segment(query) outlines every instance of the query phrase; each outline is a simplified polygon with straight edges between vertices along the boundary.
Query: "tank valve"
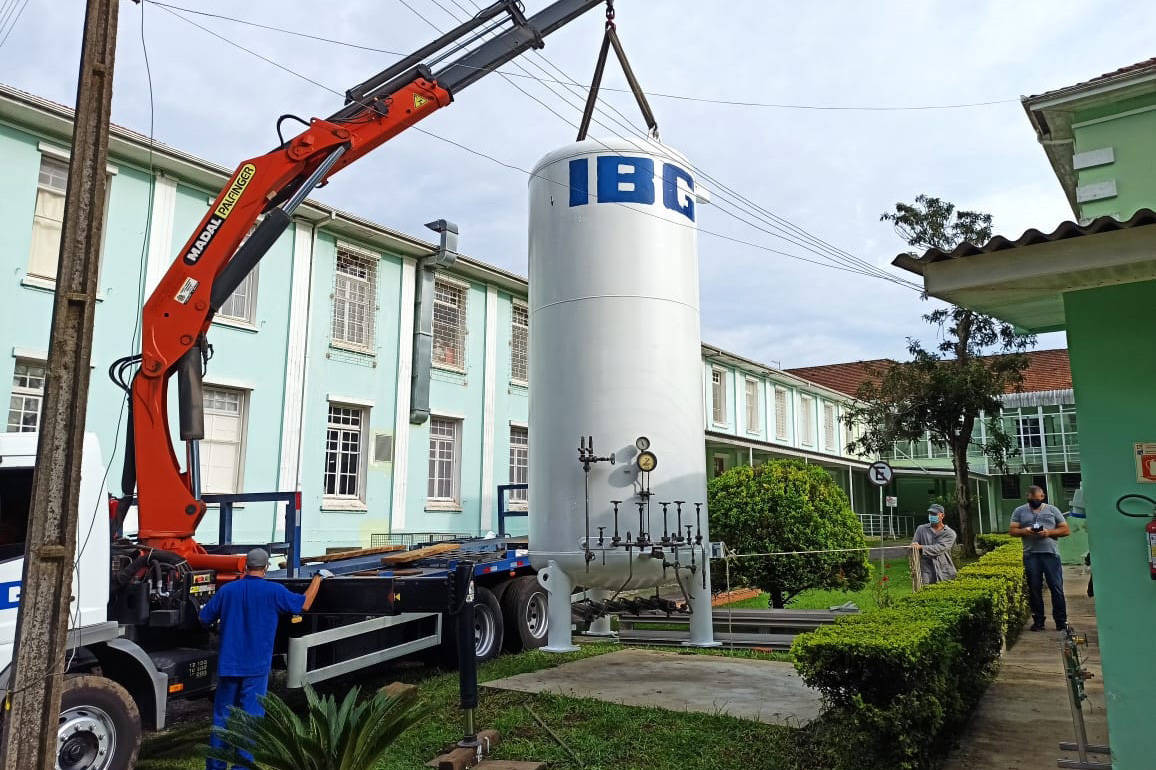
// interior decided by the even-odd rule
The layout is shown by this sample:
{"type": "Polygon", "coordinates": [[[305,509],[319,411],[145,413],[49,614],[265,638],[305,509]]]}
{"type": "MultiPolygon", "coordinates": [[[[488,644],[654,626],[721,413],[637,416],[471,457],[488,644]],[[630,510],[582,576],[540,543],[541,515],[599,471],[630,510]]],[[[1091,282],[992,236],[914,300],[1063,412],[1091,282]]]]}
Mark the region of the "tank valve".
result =
{"type": "Polygon", "coordinates": [[[676,541],[681,541],[682,537],[681,532],[683,528],[682,519],[682,507],[686,501],[681,500],[677,500],[673,502],[676,506],[677,520],[677,526],[675,532],[675,537],[676,541]]]}
{"type": "Polygon", "coordinates": [[[619,506],[622,501],[620,500],[612,500],[611,502],[613,506],[614,520],[614,534],[611,542],[613,546],[617,547],[621,541],[619,534],[618,523],[619,525],[619,506]]]}
{"type": "Polygon", "coordinates": [[[662,541],[663,545],[671,543],[668,524],[668,507],[671,503],[669,501],[665,502],[660,501],[660,505],[662,506],[663,518],[663,525],[664,525],[662,541]]]}
{"type": "Polygon", "coordinates": [[[606,528],[605,526],[599,526],[598,528],[599,532],[599,536],[598,543],[600,547],[603,547],[605,542],[604,536],[604,532],[606,528]]]}

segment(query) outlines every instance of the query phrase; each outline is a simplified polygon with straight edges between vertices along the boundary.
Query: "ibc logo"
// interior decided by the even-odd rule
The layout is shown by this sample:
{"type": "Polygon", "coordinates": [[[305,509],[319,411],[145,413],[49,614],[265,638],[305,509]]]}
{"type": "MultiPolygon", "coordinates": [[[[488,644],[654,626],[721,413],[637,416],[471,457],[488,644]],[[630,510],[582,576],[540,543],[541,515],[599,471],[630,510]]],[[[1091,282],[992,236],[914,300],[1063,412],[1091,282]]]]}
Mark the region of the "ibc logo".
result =
{"type": "MultiPolygon", "coordinates": [[[[634,203],[652,205],[656,203],[655,176],[655,162],[652,158],[614,155],[597,157],[597,178],[596,199],[598,203],[634,203]]],[[[695,222],[694,180],[686,170],[665,161],[662,165],[662,195],[664,207],[687,217],[691,222],[695,222]]],[[[590,158],[570,160],[569,167],[570,207],[587,205],[590,201],[590,158]]]]}

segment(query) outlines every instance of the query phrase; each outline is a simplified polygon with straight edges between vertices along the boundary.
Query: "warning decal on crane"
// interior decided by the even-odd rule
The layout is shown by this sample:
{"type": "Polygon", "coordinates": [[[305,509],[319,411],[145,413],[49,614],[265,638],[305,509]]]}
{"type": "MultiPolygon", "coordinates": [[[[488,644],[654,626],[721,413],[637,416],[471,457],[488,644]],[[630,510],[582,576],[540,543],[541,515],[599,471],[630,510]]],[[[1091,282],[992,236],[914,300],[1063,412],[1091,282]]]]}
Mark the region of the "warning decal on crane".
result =
{"type": "Polygon", "coordinates": [[[424,106],[429,103],[430,99],[419,94],[415,93],[413,99],[414,108],[418,109],[424,106]]]}

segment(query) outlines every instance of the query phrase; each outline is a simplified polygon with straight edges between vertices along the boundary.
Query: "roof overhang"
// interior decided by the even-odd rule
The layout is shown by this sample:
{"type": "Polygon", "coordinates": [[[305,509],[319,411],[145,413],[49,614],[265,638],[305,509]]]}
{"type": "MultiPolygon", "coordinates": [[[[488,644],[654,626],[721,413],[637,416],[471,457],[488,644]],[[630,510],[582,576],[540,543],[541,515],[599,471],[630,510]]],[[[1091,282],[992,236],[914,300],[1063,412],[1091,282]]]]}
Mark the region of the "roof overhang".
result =
{"type": "Polygon", "coordinates": [[[902,254],[893,261],[894,265],[923,276],[925,289],[931,296],[1002,319],[1027,332],[1040,333],[1061,330],[1065,325],[1063,294],[1072,291],[1156,279],[1156,226],[1138,226],[1040,242],[960,256],[926,254],[920,258],[902,254]]]}
{"type": "Polygon", "coordinates": [[[869,468],[870,462],[864,459],[844,457],[817,452],[810,452],[755,439],[748,439],[737,437],[727,434],[707,430],[704,434],[708,443],[720,444],[804,459],[819,464],[864,469],[869,468]]]}

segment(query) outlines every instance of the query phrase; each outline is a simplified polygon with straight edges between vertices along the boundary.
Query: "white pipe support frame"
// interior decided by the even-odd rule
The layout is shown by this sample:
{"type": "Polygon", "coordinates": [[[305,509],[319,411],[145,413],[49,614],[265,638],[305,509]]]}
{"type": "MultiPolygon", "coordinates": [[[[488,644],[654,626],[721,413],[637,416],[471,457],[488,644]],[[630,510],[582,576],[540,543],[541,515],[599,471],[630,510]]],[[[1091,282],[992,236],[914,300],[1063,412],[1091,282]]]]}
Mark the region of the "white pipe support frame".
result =
{"type": "Polygon", "coordinates": [[[700,572],[690,576],[691,584],[688,588],[691,615],[689,624],[690,638],[682,646],[702,648],[721,647],[722,643],[714,639],[713,612],[711,589],[709,549],[703,548],[700,568],[706,575],[700,572]]]}
{"type": "Polygon", "coordinates": [[[537,581],[548,593],[548,628],[547,645],[540,649],[546,652],[555,653],[573,652],[580,649],[572,643],[572,623],[571,600],[572,586],[570,578],[558,565],[556,561],[550,560],[546,568],[537,573],[537,581]]]}

